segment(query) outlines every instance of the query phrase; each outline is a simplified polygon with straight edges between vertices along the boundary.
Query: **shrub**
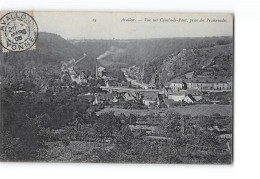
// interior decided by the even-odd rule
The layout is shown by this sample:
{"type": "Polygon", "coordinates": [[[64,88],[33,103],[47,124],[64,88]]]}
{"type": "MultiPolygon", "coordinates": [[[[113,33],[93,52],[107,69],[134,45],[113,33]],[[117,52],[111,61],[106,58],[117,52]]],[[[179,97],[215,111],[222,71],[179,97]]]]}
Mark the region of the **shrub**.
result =
{"type": "Polygon", "coordinates": [[[70,144],[70,140],[68,138],[64,138],[62,139],[62,143],[64,146],[68,146],[70,144]]]}

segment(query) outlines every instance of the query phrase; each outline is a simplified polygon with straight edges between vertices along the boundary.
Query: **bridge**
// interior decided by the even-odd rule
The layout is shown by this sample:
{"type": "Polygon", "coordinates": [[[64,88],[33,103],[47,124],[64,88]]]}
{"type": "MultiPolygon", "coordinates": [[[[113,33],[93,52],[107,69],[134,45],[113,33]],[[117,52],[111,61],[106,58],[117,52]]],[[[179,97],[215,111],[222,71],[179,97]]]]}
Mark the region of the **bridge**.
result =
{"type": "Polygon", "coordinates": [[[139,89],[127,88],[121,87],[105,86],[101,86],[100,88],[105,91],[114,92],[112,91],[119,92],[158,92],[161,90],[155,89],[139,89]]]}

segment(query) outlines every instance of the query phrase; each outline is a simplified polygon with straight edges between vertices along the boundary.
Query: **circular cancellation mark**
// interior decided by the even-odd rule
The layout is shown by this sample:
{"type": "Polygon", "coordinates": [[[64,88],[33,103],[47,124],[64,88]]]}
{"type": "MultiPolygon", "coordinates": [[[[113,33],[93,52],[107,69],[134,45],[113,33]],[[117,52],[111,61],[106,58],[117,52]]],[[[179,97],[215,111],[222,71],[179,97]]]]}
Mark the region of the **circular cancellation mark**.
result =
{"type": "Polygon", "coordinates": [[[36,22],[32,16],[27,13],[18,11],[16,12],[10,12],[4,15],[0,20],[0,27],[1,39],[0,43],[6,50],[19,52],[27,50],[31,48],[35,43],[37,39],[38,35],[38,27],[36,22]]]}

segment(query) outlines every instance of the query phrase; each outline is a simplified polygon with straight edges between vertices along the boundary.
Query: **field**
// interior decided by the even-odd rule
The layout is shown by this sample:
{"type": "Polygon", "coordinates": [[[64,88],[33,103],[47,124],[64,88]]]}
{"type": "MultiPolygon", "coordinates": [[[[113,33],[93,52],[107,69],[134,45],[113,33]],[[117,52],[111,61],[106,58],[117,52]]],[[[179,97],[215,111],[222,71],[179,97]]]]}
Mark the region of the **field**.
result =
{"type": "Polygon", "coordinates": [[[167,113],[165,112],[171,111],[179,113],[183,115],[187,115],[196,116],[201,115],[210,116],[213,114],[217,113],[223,116],[232,116],[232,105],[219,105],[211,104],[213,105],[203,104],[197,104],[195,105],[183,106],[173,107],[175,108],[161,109],[155,109],[139,110],[135,110],[112,108],[106,108],[102,110],[97,112],[97,116],[98,115],[102,113],[110,111],[114,111],[116,116],[117,114],[123,113],[126,115],[135,114],[144,116],[150,114],[167,113]]]}
{"type": "Polygon", "coordinates": [[[49,142],[48,145],[48,149],[46,153],[45,154],[45,160],[49,162],[65,162],[63,161],[70,162],[95,162],[97,156],[95,155],[96,151],[100,148],[103,148],[104,150],[108,150],[112,148],[113,146],[112,144],[104,143],[103,144],[96,142],[75,141],[70,141],[69,145],[68,146],[64,146],[61,141],[56,141],[58,142],[49,142]]]}

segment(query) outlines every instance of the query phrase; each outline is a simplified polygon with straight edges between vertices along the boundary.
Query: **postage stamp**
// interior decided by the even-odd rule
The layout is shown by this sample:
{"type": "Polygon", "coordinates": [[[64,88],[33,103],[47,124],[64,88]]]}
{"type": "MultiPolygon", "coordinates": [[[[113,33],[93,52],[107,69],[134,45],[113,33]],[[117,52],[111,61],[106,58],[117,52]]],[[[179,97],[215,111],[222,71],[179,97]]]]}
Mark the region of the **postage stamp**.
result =
{"type": "Polygon", "coordinates": [[[17,52],[26,51],[26,50],[35,48],[35,43],[37,39],[38,35],[38,27],[36,22],[32,16],[25,12],[15,11],[17,12],[10,12],[3,15],[0,20],[1,45],[2,45],[3,52],[15,51],[17,52]]]}

